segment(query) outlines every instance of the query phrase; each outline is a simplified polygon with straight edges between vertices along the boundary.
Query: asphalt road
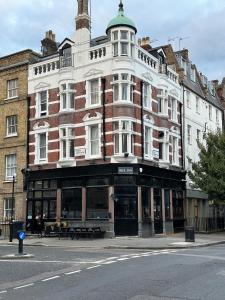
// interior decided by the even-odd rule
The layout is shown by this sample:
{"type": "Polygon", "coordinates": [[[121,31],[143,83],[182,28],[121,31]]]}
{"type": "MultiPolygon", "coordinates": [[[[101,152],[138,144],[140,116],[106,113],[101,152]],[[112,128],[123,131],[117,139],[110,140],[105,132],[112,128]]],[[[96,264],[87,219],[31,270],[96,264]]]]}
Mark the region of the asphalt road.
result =
{"type": "MultiPolygon", "coordinates": [[[[107,300],[111,299],[124,300],[165,300],[179,299],[194,300],[225,300],[225,246],[220,246],[183,250],[136,251],[132,250],[87,250],[87,249],[39,247],[29,247],[29,253],[35,254],[34,258],[26,260],[0,261],[0,299],[13,299],[34,300],[38,299],[61,300],[107,300]]],[[[0,247],[0,254],[16,251],[14,247],[0,247]]]]}

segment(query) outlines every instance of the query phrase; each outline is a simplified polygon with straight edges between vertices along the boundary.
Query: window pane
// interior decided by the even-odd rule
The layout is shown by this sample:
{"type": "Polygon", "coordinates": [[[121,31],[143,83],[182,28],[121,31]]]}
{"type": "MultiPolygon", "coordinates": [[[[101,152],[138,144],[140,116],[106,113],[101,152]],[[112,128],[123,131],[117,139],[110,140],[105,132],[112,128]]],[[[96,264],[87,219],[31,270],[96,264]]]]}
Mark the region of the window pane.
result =
{"type": "Polygon", "coordinates": [[[119,134],[114,134],[114,153],[117,154],[119,153],[119,134]]]}
{"type": "Polygon", "coordinates": [[[121,41],[121,55],[128,55],[128,43],[122,43],[121,41]]]}
{"type": "Polygon", "coordinates": [[[113,97],[114,101],[118,101],[119,99],[119,85],[118,84],[114,84],[113,89],[113,97]]]}
{"type": "Polygon", "coordinates": [[[121,39],[126,39],[127,41],[128,37],[128,31],[123,31],[122,29],[121,34],[121,39]]]}
{"type": "Polygon", "coordinates": [[[68,219],[71,218],[77,218],[81,219],[82,213],[82,189],[80,188],[77,188],[73,189],[66,189],[62,190],[62,210],[61,215],[62,213],[62,218],[68,219]]]}
{"type": "Polygon", "coordinates": [[[15,116],[11,116],[7,117],[7,135],[15,135],[17,132],[17,115],[13,115],[15,116]]]}
{"type": "Polygon", "coordinates": [[[170,219],[170,190],[164,190],[164,194],[165,198],[164,196],[165,206],[165,217],[166,219],[170,219]]]}
{"type": "Polygon", "coordinates": [[[90,83],[90,88],[91,96],[90,94],[91,100],[91,104],[97,104],[99,101],[99,81],[97,80],[92,80],[90,83]]]}
{"type": "Polygon", "coordinates": [[[46,133],[43,133],[39,135],[39,158],[41,159],[45,159],[46,157],[46,133]]]}
{"type": "Polygon", "coordinates": [[[6,179],[11,180],[16,173],[16,154],[11,154],[13,155],[7,155],[6,158],[6,179]]]}
{"type": "Polygon", "coordinates": [[[90,129],[90,135],[91,151],[91,155],[98,155],[99,153],[99,137],[98,126],[91,126],[90,129]]]}
{"type": "Polygon", "coordinates": [[[128,149],[128,134],[122,134],[122,153],[129,152],[128,149]]]}
{"type": "Polygon", "coordinates": [[[104,219],[108,218],[108,188],[106,187],[95,187],[93,188],[87,188],[87,219],[104,219]]]}
{"type": "Polygon", "coordinates": [[[128,84],[126,83],[122,83],[122,100],[128,100],[128,84]]]}

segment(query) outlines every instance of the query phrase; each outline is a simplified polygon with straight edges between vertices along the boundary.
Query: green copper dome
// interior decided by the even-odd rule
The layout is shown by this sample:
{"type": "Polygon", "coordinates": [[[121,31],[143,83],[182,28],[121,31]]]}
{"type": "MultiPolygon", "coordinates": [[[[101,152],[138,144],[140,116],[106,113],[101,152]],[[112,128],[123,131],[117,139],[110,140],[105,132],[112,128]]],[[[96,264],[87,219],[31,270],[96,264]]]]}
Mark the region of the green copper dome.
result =
{"type": "Polygon", "coordinates": [[[119,8],[118,16],[112,19],[109,23],[106,30],[106,34],[108,31],[108,30],[114,27],[123,26],[131,27],[135,32],[136,34],[137,30],[136,27],[133,21],[125,16],[124,13],[123,5],[122,1],[120,1],[119,8]]]}

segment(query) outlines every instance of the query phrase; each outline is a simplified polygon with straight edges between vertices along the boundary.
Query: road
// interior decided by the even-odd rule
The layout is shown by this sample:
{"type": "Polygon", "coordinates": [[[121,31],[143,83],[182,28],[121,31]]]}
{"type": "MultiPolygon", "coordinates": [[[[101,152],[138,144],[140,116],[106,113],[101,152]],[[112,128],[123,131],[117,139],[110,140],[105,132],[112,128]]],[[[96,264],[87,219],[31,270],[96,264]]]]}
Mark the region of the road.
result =
{"type": "MultiPolygon", "coordinates": [[[[156,251],[138,250],[89,249],[39,247],[29,247],[29,253],[33,253],[36,257],[26,260],[0,260],[0,299],[49,300],[119,300],[170,300],[174,299],[199,300],[225,300],[225,247],[220,245],[211,247],[183,250],[160,250],[156,251]]],[[[12,247],[0,247],[1,254],[17,251],[12,247]]]]}

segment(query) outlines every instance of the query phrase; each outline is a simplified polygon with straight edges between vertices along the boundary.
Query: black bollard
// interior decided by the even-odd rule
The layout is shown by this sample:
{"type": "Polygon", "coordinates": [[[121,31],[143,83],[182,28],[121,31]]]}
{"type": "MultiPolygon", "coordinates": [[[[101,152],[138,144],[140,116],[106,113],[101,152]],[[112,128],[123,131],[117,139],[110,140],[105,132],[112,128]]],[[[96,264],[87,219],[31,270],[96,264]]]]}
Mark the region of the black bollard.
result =
{"type": "Polygon", "coordinates": [[[18,252],[21,256],[23,253],[23,240],[21,239],[19,239],[19,245],[18,252]]]}

